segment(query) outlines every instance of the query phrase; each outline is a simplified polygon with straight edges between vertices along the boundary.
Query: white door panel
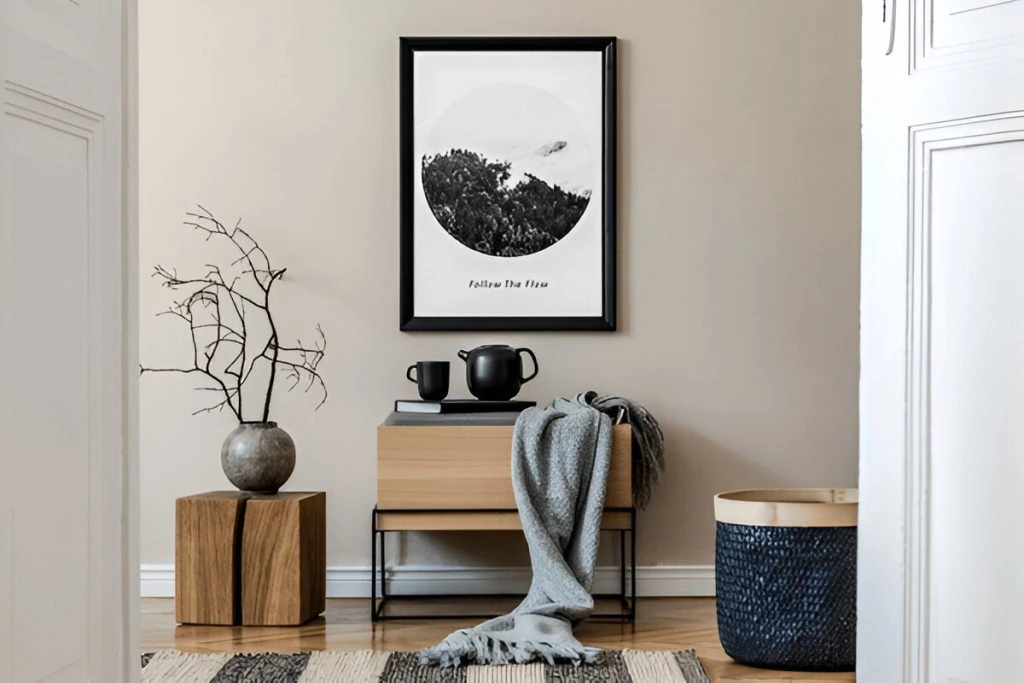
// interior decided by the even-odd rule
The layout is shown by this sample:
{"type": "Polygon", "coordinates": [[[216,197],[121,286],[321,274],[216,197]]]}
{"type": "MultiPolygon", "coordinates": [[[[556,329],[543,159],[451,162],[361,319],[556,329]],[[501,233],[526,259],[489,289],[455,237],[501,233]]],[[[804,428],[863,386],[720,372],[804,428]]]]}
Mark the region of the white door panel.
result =
{"type": "Polygon", "coordinates": [[[0,0],[0,385],[0,574],[0,682],[47,681],[120,681],[138,678],[137,652],[131,651],[134,603],[127,589],[132,545],[127,524],[133,433],[129,401],[134,374],[125,359],[130,349],[135,312],[124,305],[135,280],[125,275],[132,259],[126,254],[122,194],[122,44],[120,3],[93,0],[0,0]]]}
{"type": "Polygon", "coordinates": [[[14,635],[14,680],[37,681],[56,671],[77,672],[81,681],[88,650],[81,634],[88,633],[90,515],[89,510],[91,461],[95,456],[90,444],[90,374],[103,368],[90,360],[89,289],[88,142],[80,137],[8,113],[5,130],[12,138],[5,163],[5,180],[12,185],[10,255],[7,278],[13,285],[12,296],[5,296],[6,322],[14,333],[8,339],[6,381],[19,388],[18,399],[12,402],[6,443],[18,446],[18,486],[11,492],[15,510],[12,541],[14,622],[19,625],[14,635]],[[44,595],[48,606],[40,611],[37,600],[44,595]],[[52,305],[40,306],[43,294],[52,305]]]}
{"type": "Polygon", "coordinates": [[[1009,541],[1018,536],[1020,486],[1024,479],[1024,428],[1019,407],[1024,405],[1024,273],[1024,133],[1019,131],[978,144],[935,151],[932,164],[933,214],[931,237],[931,452],[928,549],[930,621],[930,670],[967,680],[996,681],[1009,674],[1004,655],[1019,648],[1024,630],[1017,625],[1024,600],[1024,544],[1009,541]]]}
{"type": "Polygon", "coordinates": [[[105,112],[109,105],[109,90],[97,82],[97,76],[103,72],[103,78],[110,78],[104,72],[112,66],[119,66],[120,38],[120,3],[105,0],[5,0],[9,30],[0,48],[4,51],[5,81],[32,88],[60,101],[92,111],[105,112]],[[117,29],[116,40],[112,40],[112,29],[117,29]]]}
{"type": "Polygon", "coordinates": [[[1003,60],[1024,55],[1020,26],[1024,24],[1024,0],[909,0],[912,4],[912,30],[914,68],[919,69],[958,66],[988,60],[1003,60]]]}
{"type": "Polygon", "coordinates": [[[998,683],[1017,679],[1018,667],[1005,655],[1024,639],[1019,613],[1024,609],[1024,545],[1011,541],[1020,517],[1016,500],[1024,485],[1024,343],[1024,73],[1020,50],[1024,36],[1024,2],[912,1],[897,3],[892,54],[878,46],[890,24],[881,26],[877,3],[864,4],[861,454],[861,502],[858,592],[858,680],[891,683],[998,683]]]}

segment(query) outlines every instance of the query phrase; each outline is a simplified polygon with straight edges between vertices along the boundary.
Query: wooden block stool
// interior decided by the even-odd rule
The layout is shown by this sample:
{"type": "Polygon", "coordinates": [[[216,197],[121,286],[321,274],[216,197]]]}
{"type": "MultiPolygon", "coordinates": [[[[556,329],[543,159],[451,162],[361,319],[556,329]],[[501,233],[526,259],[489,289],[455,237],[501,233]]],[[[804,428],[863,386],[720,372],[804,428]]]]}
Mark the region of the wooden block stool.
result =
{"type": "Polygon", "coordinates": [[[236,491],[206,493],[179,498],[176,502],[176,542],[175,573],[176,621],[185,624],[231,625],[299,625],[322,613],[325,609],[326,575],[326,495],[322,492],[288,492],[271,495],[259,495],[236,491]]]}

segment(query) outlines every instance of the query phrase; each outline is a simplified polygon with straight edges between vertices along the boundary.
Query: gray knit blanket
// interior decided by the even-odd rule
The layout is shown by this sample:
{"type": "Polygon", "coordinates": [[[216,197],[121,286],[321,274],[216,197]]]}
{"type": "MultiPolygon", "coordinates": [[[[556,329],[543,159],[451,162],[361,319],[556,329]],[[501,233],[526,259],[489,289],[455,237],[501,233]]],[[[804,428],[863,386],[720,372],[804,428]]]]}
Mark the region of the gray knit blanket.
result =
{"type": "MultiPolygon", "coordinates": [[[[573,635],[572,626],[591,614],[594,604],[591,594],[611,452],[612,421],[641,415],[642,408],[624,399],[598,399],[591,391],[569,399],[558,399],[545,409],[527,408],[516,421],[512,449],[512,480],[516,502],[530,553],[533,578],[527,597],[513,611],[469,629],[456,630],[437,646],[420,651],[420,663],[447,666],[524,663],[540,659],[549,662],[593,662],[600,650],[582,645],[573,635]]],[[[658,471],[644,476],[647,494],[658,471]]],[[[650,460],[658,461],[661,451],[650,460]]]]}

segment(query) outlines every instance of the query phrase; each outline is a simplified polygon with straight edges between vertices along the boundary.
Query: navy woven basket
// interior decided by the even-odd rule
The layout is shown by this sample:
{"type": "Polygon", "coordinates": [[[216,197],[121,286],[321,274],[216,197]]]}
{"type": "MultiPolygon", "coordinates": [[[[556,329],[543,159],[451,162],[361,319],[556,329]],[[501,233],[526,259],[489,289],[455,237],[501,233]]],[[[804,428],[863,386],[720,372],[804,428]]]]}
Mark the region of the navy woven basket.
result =
{"type": "Polygon", "coordinates": [[[716,585],[718,628],[723,649],[731,658],[749,665],[786,669],[821,670],[853,670],[856,657],[856,490],[801,489],[789,490],[733,492],[716,496],[716,585]]]}

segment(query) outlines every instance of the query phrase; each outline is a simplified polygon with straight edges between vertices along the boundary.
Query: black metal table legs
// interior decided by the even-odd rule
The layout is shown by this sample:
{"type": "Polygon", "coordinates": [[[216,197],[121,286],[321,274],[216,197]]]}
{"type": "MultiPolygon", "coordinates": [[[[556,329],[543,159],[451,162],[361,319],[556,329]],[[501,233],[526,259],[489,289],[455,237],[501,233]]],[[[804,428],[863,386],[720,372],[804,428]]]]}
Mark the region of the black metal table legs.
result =
{"type": "MultiPolygon", "coordinates": [[[[472,597],[512,598],[524,596],[520,594],[489,594],[397,595],[388,593],[386,550],[386,533],[401,533],[400,530],[387,531],[379,527],[378,516],[382,514],[413,514],[451,512],[471,513],[494,512],[504,512],[499,510],[441,510],[419,509],[383,510],[374,507],[371,514],[371,620],[375,622],[385,620],[474,618],[492,618],[496,613],[484,614],[400,614],[386,613],[386,607],[396,600],[435,599],[448,599],[472,597]]],[[[629,528],[617,529],[619,564],[618,570],[619,588],[617,593],[594,594],[595,600],[617,600],[621,609],[616,612],[591,614],[591,619],[612,620],[634,623],[636,614],[636,507],[626,508],[605,508],[606,513],[629,513],[629,528]]]]}

